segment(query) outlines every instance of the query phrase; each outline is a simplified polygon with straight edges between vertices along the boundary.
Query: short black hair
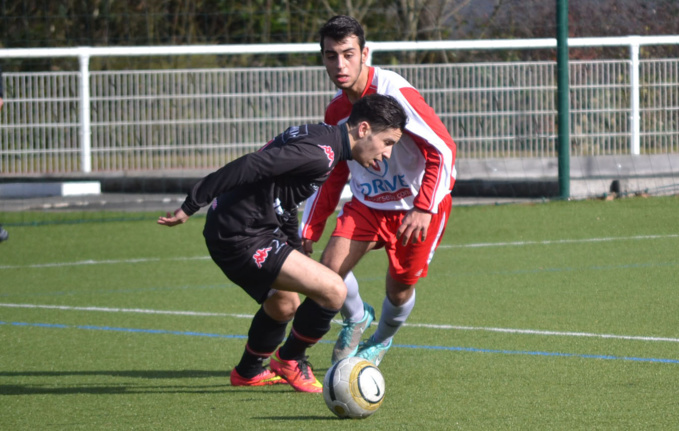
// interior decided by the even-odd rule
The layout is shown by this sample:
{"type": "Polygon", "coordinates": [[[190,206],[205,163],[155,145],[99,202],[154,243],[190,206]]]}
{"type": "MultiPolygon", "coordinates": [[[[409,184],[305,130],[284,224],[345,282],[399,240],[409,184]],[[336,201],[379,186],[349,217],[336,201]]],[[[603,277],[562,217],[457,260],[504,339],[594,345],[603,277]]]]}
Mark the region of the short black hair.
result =
{"type": "Polygon", "coordinates": [[[372,130],[377,133],[391,128],[404,130],[407,122],[407,115],[399,102],[393,96],[378,94],[370,94],[359,99],[353,106],[351,113],[347,122],[352,127],[357,125],[363,121],[367,121],[370,125],[372,130]]]}
{"type": "Polygon", "coordinates": [[[358,21],[351,17],[343,15],[337,15],[328,20],[319,31],[320,39],[321,51],[324,51],[324,39],[328,37],[337,42],[340,42],[350,36],[356,36],[359,42],[359,46],[362,51],[365,46],[365,36],[364,31],[361,25],[358,21]]]}

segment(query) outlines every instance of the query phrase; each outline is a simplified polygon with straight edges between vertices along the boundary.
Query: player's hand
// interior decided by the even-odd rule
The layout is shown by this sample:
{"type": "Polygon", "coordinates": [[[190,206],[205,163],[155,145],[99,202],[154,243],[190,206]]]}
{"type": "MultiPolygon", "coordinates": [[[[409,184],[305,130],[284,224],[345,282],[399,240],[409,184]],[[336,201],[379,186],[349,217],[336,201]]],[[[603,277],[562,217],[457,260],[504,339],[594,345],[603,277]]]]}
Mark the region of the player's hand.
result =
{"type": "Polygon", "coordinates": [[[167,212],[165,217],[159,217],[157,222],[158,224],[170,227],[185,223],[190,217],[180,208],[176,210],[175,209],[174,214],[167,212]]]}
{"type": "Polygon", "coordinates": [[[309,239],[302,238],[301,241],[302,241],[302,245],[303,251],[306,256],[310,256],[313,252],[313,247],[314,241],[313,241],[309,239]]]}
{"type": "Polygon", "coordinates": [[[408,211],[396,233],[397,238],[401,240],[403,246],[407,246],[409,242],[415,243],[425,240],[428,228],[431,221],[432,215],[427,212],[417,208],[414,208],[408,211]]]}

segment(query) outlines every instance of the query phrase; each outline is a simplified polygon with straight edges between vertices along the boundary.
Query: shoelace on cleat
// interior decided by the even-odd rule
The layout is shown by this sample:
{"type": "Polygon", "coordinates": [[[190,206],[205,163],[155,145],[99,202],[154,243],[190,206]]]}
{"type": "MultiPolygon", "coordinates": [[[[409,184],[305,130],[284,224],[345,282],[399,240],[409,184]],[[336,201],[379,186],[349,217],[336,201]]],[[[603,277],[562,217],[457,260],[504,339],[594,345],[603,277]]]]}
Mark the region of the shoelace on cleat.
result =
{"type": "Polygon", "coordinates": [[[345,348],[350,345],[353,333],[353,328],[359,323],[352,323],[349,321],[344,321],[343,324],[343,328],[340,333],[340,339],[342,346],[340,347],[345,348]]]}
{"type": "Polygon", "coordinates": [[[297,360],[300,371],[303,375],[306,380],[310,380],[309,369],[313,370],[313,368],[312,364],[308,361],[308,357],[306,356],[301,359],[297,360]]]}

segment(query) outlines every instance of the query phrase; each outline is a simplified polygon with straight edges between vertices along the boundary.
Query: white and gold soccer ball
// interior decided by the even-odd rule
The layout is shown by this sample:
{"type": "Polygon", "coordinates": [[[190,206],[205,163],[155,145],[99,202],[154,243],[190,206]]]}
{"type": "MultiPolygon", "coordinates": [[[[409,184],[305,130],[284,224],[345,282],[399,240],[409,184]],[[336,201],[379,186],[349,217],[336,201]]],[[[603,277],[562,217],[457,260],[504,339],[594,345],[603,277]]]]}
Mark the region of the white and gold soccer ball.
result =
{"type": "Polygon", "coordinates": [[[323,393],[326,404],[331,411],[340,418],[365,418],[373,414],[379,408],[383,401],[385,392],[385,383],[383,375],[375,365],[365,359],[356,357],[351,357],[342,360],[331,366],[324,378],[323,387],[323,393]]]}

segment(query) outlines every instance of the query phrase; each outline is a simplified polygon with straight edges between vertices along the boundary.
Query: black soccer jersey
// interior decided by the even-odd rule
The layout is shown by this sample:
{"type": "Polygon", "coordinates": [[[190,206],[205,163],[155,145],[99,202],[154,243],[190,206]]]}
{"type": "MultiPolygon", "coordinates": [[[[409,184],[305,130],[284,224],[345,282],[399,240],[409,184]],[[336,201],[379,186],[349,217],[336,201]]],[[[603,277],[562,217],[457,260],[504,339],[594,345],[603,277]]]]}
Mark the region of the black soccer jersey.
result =
{"type": "Polygon", "coordinates": [[[180,208],[188,215],[192,215],[200,208],[213,202],[208,212],[204,232],[206,240],[212,242],[218,240],[240,241],[267,231],[281,230],[287,237],[287,242],[296,249],[302,245],[298,235],[297,207],[317,190],[328,177],[330,172],[338,162],[351,159],[351,149],[346,125],[334,126],[323,124],[308,124],[289,128],[258,151],[245,155],[207,176],[195,185],[180,208]]]}

